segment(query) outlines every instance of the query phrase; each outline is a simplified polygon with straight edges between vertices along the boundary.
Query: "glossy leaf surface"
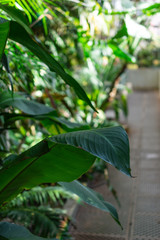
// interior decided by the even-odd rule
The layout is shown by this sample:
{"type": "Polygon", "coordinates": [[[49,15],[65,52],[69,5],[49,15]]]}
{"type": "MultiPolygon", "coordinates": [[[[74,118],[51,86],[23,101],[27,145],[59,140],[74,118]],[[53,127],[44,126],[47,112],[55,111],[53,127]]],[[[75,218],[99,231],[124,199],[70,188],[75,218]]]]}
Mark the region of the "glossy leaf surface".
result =
{"type": "Polygon", "coordinates": [[[123,128],[118,126],[119,127],[115,127],[96,129],[88,130],[73,132],[65,134],[56,135],[56,136],[50,138],[50,141],[51,140],[58,143],[68,144],[81,148],[98,157],[111,164],[118,169],[124,173],[130,176],[129,150],[129,144],[127,135],[124,129],[123,128]]]}

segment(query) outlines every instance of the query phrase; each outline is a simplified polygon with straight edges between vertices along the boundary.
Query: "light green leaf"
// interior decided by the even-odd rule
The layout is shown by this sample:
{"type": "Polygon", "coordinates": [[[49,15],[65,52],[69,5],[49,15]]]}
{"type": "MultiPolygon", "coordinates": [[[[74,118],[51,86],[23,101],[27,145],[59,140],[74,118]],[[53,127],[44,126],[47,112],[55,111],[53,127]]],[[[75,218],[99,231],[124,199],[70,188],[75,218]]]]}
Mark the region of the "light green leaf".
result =
{"type": "Polygon", "coordinates": [[[104,211],[109,212],[110,214],[119,225],[121,226],[120,222],[119,221],[117,212],[113,205],[108,202],[106,202],[100,194],[87,187],[86,187],[79,182],[78,181],[74,181],[70,183],[63,182],[59,182],[60,185],[63,186],[66,190],[76,194],[85,202],[90,205],[100,209],[104,211]]]}
{"type": "Polygon", "coordinates": [[[12,94],[9,92],[7,92],[5,91],[0,94],[0,107],[3,108],[8,107],[10,106],[15,107],[19,109],[25,113],[33,115],[40,114],[45,114],[50,112],[54,110],[54,109],[48,106],[46,106],[40,103],[26,99],[26,97],[22,95],[20,95],[16,93],[15,92],[12,98],[12,94]]]}
{"type": "Polygon", "coordinates": [[[10,26],[10,22],[8,21],[7,21],[3,23],[0,23],[0,60],[1,60],[3,53],[6,43],[9,31],[10,26]]]}
{"type": "Polygon", "coordinates": [[[43,62],[48,66],[51,71],[56,72],[59,76],[60,74],[61,78],[65,81],[65,83],[72,87],[75,91],[78,97],[84,101],[96,111],[88,97],[83,89],[79,84],[73,77],[66,73],[62,67],[47,51],[43,46],[34,39],[31,38],[31,37],[25,30],[21,25],[16,22],[11,21],[10,27],[9,38],[17,42],[18,42],[26,47],[31,51],[43,62]]]}
{"type": "Polygon", "coordinates": [[[0,225],[0,240],[18,240],[56,240],[55,238],[53,239],[44,238],[33,235],[29,230],[22,226],[17,225],[12,223],[6,222],[1,222],[0,225]]]}
{"type": "Polygon", "coordinates": [[[144,13],[150,16],[151,15],[153,15],[160,12],[160,3],[156,3],[151,5],[146,8],[142,9],[143,13],[144,13]]]}
{"type": "Polygon", "coordinates": [[[20,10],[10,6],[4,5],[0,3],[0,8],[7,13],[10,17],[16,21],[30,34],[32,34],[32,30],[30,28],[27,20],[23,11],[20,10]]]}
{"type": "Polygon", "coordinates": [[[136,60],[135,57],[131,55],[124,50],[119,47],[117,43],[113,41],[109,41],[108,44],[108,45],[112,50],[115,56],[116,56],[127,61],[128,62],[133,62],[133,64],[136,60]]]}
{"type": "Polygon", "coordinates": [[[125,131],[122,127],[118,126],[117,127],[113,127],[97,129],[78,131],[64,134],[56,135],[48,139],[52,141],[59,143],[68,144],[77,147],[81,148],[111,164],[118,169],[127,175],[131,176],[130,175],[129,151],[129,144],[127,135],[125,131]]]}

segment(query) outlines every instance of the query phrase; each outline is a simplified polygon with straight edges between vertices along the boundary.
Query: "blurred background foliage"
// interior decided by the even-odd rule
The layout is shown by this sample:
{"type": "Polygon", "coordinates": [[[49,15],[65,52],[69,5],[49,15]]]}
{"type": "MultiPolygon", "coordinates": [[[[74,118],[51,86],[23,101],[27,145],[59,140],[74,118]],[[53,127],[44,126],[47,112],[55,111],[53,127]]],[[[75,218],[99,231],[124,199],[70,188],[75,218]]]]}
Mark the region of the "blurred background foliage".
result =
{"type": "MultiPolygon", "coordinates": [[[[131,90],[130,86],[126,84],[125,74],[128,64],[131,66],[136,65],[140,67],[160,66],[160,42],[156,36],[153,18],[159,16],[160,4],[155,2],[131,1],[127,0],[123,1],[86,0],[43,0],[33,1],[29,0],[25,1],[21,0],[1,0],[1,4],[6,4],[17,8],[25,12],[26,17],[35,36],[48,50],[54,57],[80,84],[84,88],[98,113],[94,112],[85,102],[77,98],[73,90],[66,84],[62,80],[56,73],[50,71],[48,67],[43,63],[31,52],[23,46],[8,39],[0,70],[0,134],[0,154],[1,160],[10,153],[20,153],[25,150],[34,145],[42,139],[48,136],[67,132],[100,127],[119,125],[120,116],[122,112],[126,120],[128,115],[127,96],[131,90]],[[17,96],[17,104],[12,106],[12,90],[17,96]],[[6,107],[5,102],[10,103],[10,107],[6,107]]],[[[36,234],[47,237],[58,236],[58,227],[60,223],[59,219],[66,219],[66,223],[70,220],[65,214],[62,209],[56,210],[50,199],[44,214],[43,203],[37,202],[37,199],[44,199],[37,196],[31,203],[32,198],[39,188],[30,190],[32,192],[23,193],[14,201],[9,204],[5,210],[0,213],[1,218],[7,217],[13,220],[18,218],[20,223],[24,221],[25,212],[30,206],[32,210],[25,221],[25,225],[36,234]],[[48,222],[54,224],[53,234],[48,235],[35,228],[36,218],[37,214],[45,216],[48,222]],[[30,194],[30,201],[24,203],[25,194],[30,194]],[[35,215],[30,223],[29,216],[35,215]],[[57,211],[53,218],[53,212],[57,211]],[[34,209],[36,204],[36,214],[34,209]]],[[[98,171],[104,173],[108,167],[97,160],[91,172],[98,171]]],[[[11,18],[1,9],[0,14],[1,20],[11,18]]],[[[43,196],[44,187],[41,192],[43,196]]],[[[116,197],[116,192],[112,189],[116,197]]],[[[44,193],[44,198],[48,196],[44,193]]]]}
{"type": "Polygon", "coordinates": [[[79,198],[75,195],[65,190],[61,187],[57,186],[45,186],[41,187],[35,187],[28,191],[25,191],[17,196],[17,197],[8,203],[0,212],[0,219],[8,220],[9,222],[13,222],[24,226],[30,230],[34,234],[42,237],[51,238],[55,237],[58,239],[72,239],[68,232],[68,227],[71,222],[74,226],[74,222],[68,214],[66,209],[62,209],[67,199],[72,199],[75,201],[79,201],[79,198]]]}

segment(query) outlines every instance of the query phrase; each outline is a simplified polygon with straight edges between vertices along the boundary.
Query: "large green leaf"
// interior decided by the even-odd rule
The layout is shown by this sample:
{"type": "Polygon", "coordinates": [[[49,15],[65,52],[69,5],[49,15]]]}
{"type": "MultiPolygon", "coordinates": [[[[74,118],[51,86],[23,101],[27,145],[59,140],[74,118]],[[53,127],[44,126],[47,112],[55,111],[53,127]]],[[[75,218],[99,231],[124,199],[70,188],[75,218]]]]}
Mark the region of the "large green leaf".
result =
{"type": "MultiPolygon", "coordinates": [[[[74,180],[87,171],[94,161],[96,156],[110,163],[120,170],[130,176],[129,157],[129,148],[127,135],[122,127],[113,127],[111,128],[96,129],[90,130],[86,130],[64,134],[58,135],[44,140],[37,144],[33,147],[18,156],[12,155],[5,160],[3,167],[0,171],[0,204],[5,204],[5,202],[16,195],[24,189],[29,189],[44,182],[59,182],[64,186],[70,186],[61,182],[69,182],[74,180]]],[[[110,213],[115,220],[119,223],[117,214],[113,206],[105,202],[100,195],[96,195],[93,191],[83,187],[83,186],[76,182],[71,184],[71,190],[79,195],[86,202],[110,213]]]]}
{"type": "Polygon", "coordinates": [[[108,202],[106,202],[100,194],[87,187],[86,187],[79,182],[78,181],[74,181],[70,183],[64,182],[59,182],[60,185],[64,187],[67,191],[70,191],[76,194],[85,202],[90,205],[105,211],[110,213],[111,215],[118,224],[120,225],[117,212],[113,205],[108,202]]]}
{"type": "Polygon", "coordinates": [[[1,60],[3,53],[6,43],[9,31],[10,25],[11,24],[7,21],[3,23],[0,23],[0,60],[1,60]]]}
{"type": "Polygon", "coordinates": [[[40,103],[26,99],[26,97],[22,95],[20,95],[16,93],[15,92],[12,98],[12,94],[9,92],[7,92],[5,91],[0,94],[0,107],[3,108],[8,107],[10,106],[15,107],[19,109],[25,113],[33,115],[40,114],[46,114],[54,110],[54,109],[50,107],[40,103]]]}
{"type": "Polygon", "coordinates": [[[29,189],[33,187],[42,183],[48,182],[67,181],[73,181],[79,177],[88,170],[93,163],[95,159],[95,157],[80,148],[76,148],[72,146],[68,145],[54,143],[49,140],[45,139],[28,150],[19,155],[20,156],[15,156],[11,159],[7,159],[3,167],[0,171],[0,205],[6,201],[16,195],[20,192],[25,188],[29,189]]]}
{"type": "Polygon", "coordinates": [[[129,150],[129,144],[127,135],[125,131],[122,127],[118,126],[116,127],[104,128],[100,129],[96,129],[80,131],[57,135],[54,136],[48,139],[58,143],[68,144],[81,148],[98,157],[111,164],[124,173],[130,176],[129,150]]]}
{"type": "Polygon", "coordinates": [[[22,226],[17,225],[12,223],[6,222],[1,222],[0,225],[0,240],[32,240],[56,240],[55,238],[53,239],[44,238],[33,235],[29,230],[22,226]]]}
{"type": "Polygon", "coordinates": [[[7,13],[10,17],[16,21],[25,28],[26,31],[30,34],[32,34],[32,30],[30,28],[27,20],[23,11],[20,10],[10,6],[5,5],[0,3],[0,8],[7,13]]]}
{"type": "Polygon", "coordinates": [[[62,67],[47,51],[43,46],[30,36],[22,26],[16,22],[12,21],[10,23],[10,27],[9,38],[17,42],[18,42],[26,47],[31,51],[43,62],[50,68],[50,70],[55,72],[59,75],[60,75],[63,80],[70,86],[74,89],[78,97],[83,100],[89,105],[96,111],[88,97],[83,89],[79,84],[73,77],[66,73],[62,67]]]}

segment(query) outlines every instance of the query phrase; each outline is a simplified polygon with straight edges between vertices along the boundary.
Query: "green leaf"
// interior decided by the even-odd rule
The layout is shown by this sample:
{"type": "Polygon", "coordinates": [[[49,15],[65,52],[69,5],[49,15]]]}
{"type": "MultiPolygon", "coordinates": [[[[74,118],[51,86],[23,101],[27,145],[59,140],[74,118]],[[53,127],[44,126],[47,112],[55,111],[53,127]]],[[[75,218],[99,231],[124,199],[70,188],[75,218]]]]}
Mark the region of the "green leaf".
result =
{"type": "MultiPolygon", "coordinates": [[[[41,122],[45,128],[48,128],[54,125],[57,125],[61,127],[65,132],[69,132],[83,130],[87,130],[92,128],[88,125],[86,125],[74,122],[71,122],[66,119],[62,117],[58,117],[56,110],[51,109],[53,111],[46,114],[36,115],[23,114],[11,113],[7,113],[5,112],[1,114],[4,116],[5,126],[6,126],[10,125],[16,121],[24,119],[32,119],[34,122],[34,120],[38,121],[37,120],[41,122]]],[[[62,133],[61,131],[60,133],[62,133]]]]}
{"type": "MultiPolygon", "coordinates": [[[[90,126],[89,125],[79,124],[81,123],[72,122],[62,117],[60,117],[56,116],[56,112],[51,112],[51,113],[40,115],[33,116],[32,118],[32,120],[34,116],[34,119],[39,120],[43,123],[44,123],[44,127],[46,125],[52,125],[54,123],[55,125],[55,123],[59,125],[65,130],[68,132],[72,131],[85,130],[90,129],[90,126]]],[[[26,116],[24,117],[28,117],[30,116],[26,116]]],[[[18,115],[17,118],[18,120],[18,115]]]]}
{"type": "Polygon", "coordinates": [[[52,111],[46,114],[36,115],[23,114],[11,113],[7,113],[5,112],[1,114],[4,116],[5,124],[5,126],[7,126],[18,120],[26,119],[39,120],[43,125],[46,128],[56,124],[57,125],[61,127],[65,132],[70,132],[74,131],[91,129],[92,128],[88,125],[81,124],[79,123],[71,122],[66,119],[62,117],[58,117],[56,110],[51,109],[53,110],[52,111]]]}
{"type": "Polygon", "coordinates": [[[82,149],[67,145],[54,143],[49,140],[45,139],[28,150],[16,157],[18,158],[13,157],[11,161],[7,162],[0,171],[0,204],[1,204],[12,198],[22,191],[25,188],[29,189],[42,183],[48,182],[50,183],[60,181],[72,181],[78,178],[90,168],[96,158],[90,154],[82,149]]]}
{"type": "Polygon", "coordinates": [[[52,141],[59,143],[68,144],[77,147],[81,148],[111,164],[124,173],[129,176],[131,176],[130,174],[129,149],[129,144],[127,135],[125,131],[122,127],[118,126],[117,127],[113,127],[97,129],[78,131],[64,134],[56,135],[48,139],[52,141]]]}
{"type": "Polygon", "coordinates": [[[44,238],[33,235],[29,230],[22,226],[17,225],[12,223],[6,222],[1,222],[0,225],[0,239],[15,240],[47,240],[45,239],[52,240],[56,240],[55,238],[53,239],[44,238]]]}
{"type": "Polygon", "coordinates": [[[125,36],[128,37],[128,33],[127,30],[125,22],[116,34],[112,39],[119,38],[121,38],[125,36]]]}
{"type": "Polygon", "coordinates": [[[160,12],[160,3],[156,3],[154,4],[149,6],[149,7],[142,9],[143,13],[144,13],[150,16],[151,15],[153,15],[159,12],[160,12]]]}
{"type": "Polygon", "coordinates": [[[7,21],[5,22],[0,24],[0,61],[1,59],[3,54],[7,39],[9,31],[10,25],[9,21],[7,21]]]}
{"type": "Polygon", "coordinates": [[[65,188],[66,190],[76,194],[85,202],[90,205],[100,209],[104,211],[109,212],[110,214],[119,225],[121,226],[121,224],[120,224],[117,212],[113,205],[108,202],[106,202],[100,194],[87,187],[86,187],[79,182],[78,181],[74,181],[70,183],[63,182],[59,182],[59,184],[65,188]]]}
{"type": "MultiPolygon", "coordinates": [[[[57,124],[63,129],[67,132],[70,132],[82,130],[87,130],[92,128],[90,126],[86,124],[86,125],[74,122],[71,122],[62,117],[54,117],[54,116],[50,118],[52,122],[56,123],[57,124]]],[[[44,114],[43,116],[45,116],[44,114]]],[[[43,124],[43,121],[42,122],[43,124]]],[[[45,127],[45,124],[44,125],[45,127]]]]}
{"type": "Polygon", "coordinates": [[[20,10],[10,6],[4,5],[0,3],[0,8],[4,11],[13,19],[19,23],[28,33],[32,35],[32,31],[29,26],[28,22],[23,11],[20,10]]]}
{"type": "Polygon", "coordinates": [[[124,51],[126,50],[121,49],[116,42],[112,41],[110,41],[109,40],[108,45],[112,50],[115,56],[116,56],[127,61],[128,62],[133,62],[133,64],[136,60],[135,57],[126,52],[124,51]]]}
{"type": "Polygon", "coordinates": [[[9,92],[5,91],[0,94],[0,106],[1,108],[5,108],[10,106],[15,107],[19,109],[25,113],[33,115],[40,114],[45,114],[50,112],[54,110],[53,108],[49,107],[37,102],[29,100],[27,100],[25,96],[22,96],[16,93],[15,92],[12,98],[12,94],[9,92]]]}
{"type": "Polygon", "coordinates": [[[4,166],[0,171],[0,204],[19,193],[25,188],[30,188],[45,182],[53,182],[62,181],[66,182],[75,180],[88,170],[94,161],[96,156],[110,163],[121,171],[130,176],[129,155],[129,148],[127,135],[123,128],[119,127],[113,127],[109,128],[98,129],[79,131],[65,134],[57,135],[51,138],[45,139],[28,150],[24,152],[9,162],[7,160],[7,166],[4,166]]]}
{"type": "Polygon", "coordinates": [[[31,37],[25,30],[21,25],[16,22],[11,21],[10,26],[9,38],[23,45],[29,49],[32,52],[43,62],[48,66],[51,71],[56,72],[59,76],[60,74],[61,78],[65,81],[65,83],[72,87],[75,91],[78,97],[84,101],[91,107],[96,111],[88,97],[83,89],[79,84],[73,77],[66,73],[62,67],[47,51],[43,46],[34,39],[31,38],[31,37]]]}

